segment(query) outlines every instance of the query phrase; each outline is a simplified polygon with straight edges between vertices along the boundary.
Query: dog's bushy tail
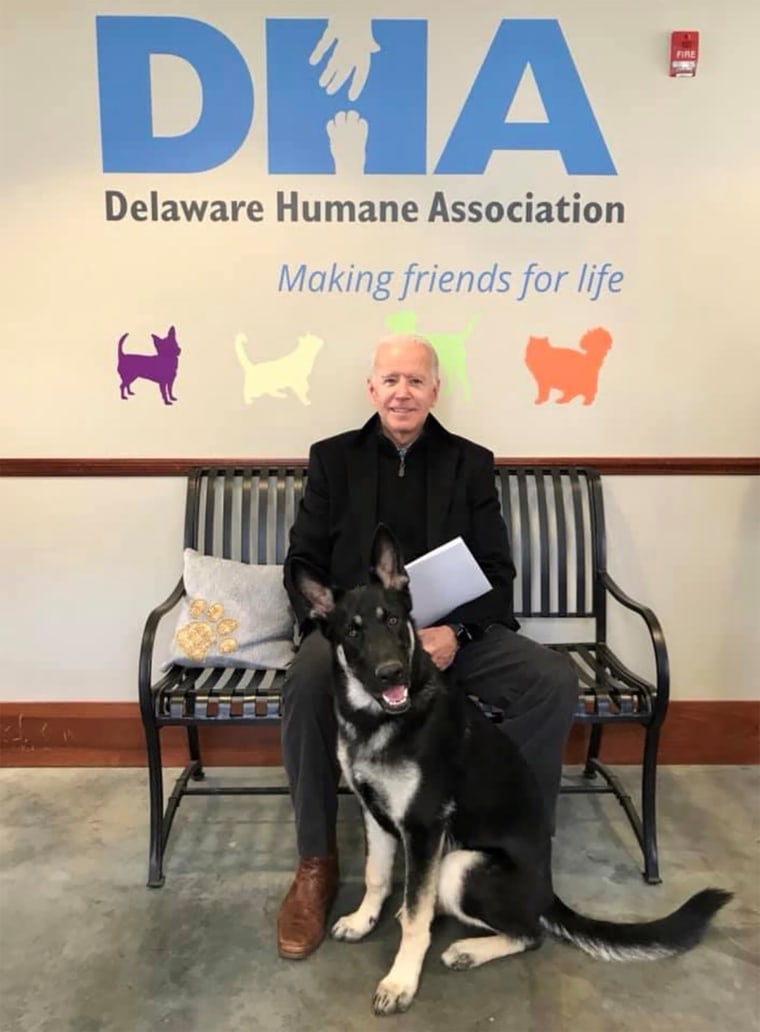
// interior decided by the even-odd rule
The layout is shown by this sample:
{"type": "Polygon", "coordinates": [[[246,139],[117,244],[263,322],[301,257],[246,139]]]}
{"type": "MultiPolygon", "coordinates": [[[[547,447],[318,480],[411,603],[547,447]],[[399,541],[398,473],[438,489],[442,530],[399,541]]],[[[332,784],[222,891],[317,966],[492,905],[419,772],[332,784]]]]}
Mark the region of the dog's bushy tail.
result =
{"type": "Polygon", "coordinates": [[[687,951],[699,943],[714,914],[732,898],[732,893],[710,887],[694,895],[678,909],[666,917],[648,922],[630,923],[619,923],[589,918],[574,911],[557,897],[541,919],[541,924],[548,933],[557,938],[572,943],[594,958],[613,961],[652,960],[687,951]]]}

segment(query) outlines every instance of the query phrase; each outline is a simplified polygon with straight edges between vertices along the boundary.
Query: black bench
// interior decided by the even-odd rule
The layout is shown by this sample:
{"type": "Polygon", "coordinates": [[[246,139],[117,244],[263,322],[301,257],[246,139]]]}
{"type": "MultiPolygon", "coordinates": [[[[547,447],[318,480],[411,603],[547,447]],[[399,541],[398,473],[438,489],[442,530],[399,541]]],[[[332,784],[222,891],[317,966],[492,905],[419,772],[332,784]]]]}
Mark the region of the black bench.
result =
{"type": "MultiPolygon", "coordinates": [[[[583,784],[563,785],[562,791],[612,793],[623,806],[643,853],[645,880],[652,884],[660,882],[656,836],[656,765],[660,729],[668,709],[669,667],[664,635],[653,611],[628,597],[607,573],[604,512],[601,479],[594,469],[548,465],[540,467],[496,466],[495,477],[516,564],[515,611],[518,619],[535,618],[560,621],[576,618],[588,621],[589,633],[572,642],[552,646],[568,653],[578,669],[580,687],[575,722],[591,725],[583,784]],[[598,759],[605,724],[636,723],[644,728],[640,815],[618,778],[598,759]],[[654,653],[654,684],[625,666],[607,645],[607,615],[609,598],[641,616],[649,632],[654,653]]],[[[204,780],[198,728],[210,725],[238,726],[279,722],[283,672],[219,668],[193,669],[174,665],[154,682],[154,642],[159,621],[178,605],[184,594],[182,578],[169,597],[149,614],[143,634],[139,662],[139,697],[148,753],[150,801],[149,887],[163,885],[163,857],[179,801],[190,795],[288,794],[288,785],[209,787],[190,783],[204,780]],[[187,726],[189,761],[178,778],[164,810],[160,732],[167,726],[187,726]]],[[[199,468],[191,471],[187,482],[184,545],[204,553],[251,563],[283,563],[288,544],[288,534],[305,487],[306,467],[256,467],[244,468],[199,468]]]]}

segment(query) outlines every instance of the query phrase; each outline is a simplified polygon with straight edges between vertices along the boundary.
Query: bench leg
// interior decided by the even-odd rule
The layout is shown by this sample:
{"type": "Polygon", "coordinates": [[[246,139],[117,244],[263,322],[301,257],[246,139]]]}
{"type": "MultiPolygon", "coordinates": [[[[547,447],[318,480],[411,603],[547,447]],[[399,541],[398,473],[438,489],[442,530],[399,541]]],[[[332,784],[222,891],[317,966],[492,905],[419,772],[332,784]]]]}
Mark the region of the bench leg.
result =
{"type": "Polygon", "coordinates": [[[198,728],[194,726],[188,726],[187,731],[189,752],[191,760],[195,762],[196,765],[192,775],[193,780],[199,781],[204,779],[205,773],[203,769],[200,748],[198,728]]]}
{"type": "Polygon", "coordinates": [[[603,724],[594,724],[591,728],[586,762],[583,774],[586,779],[595,779],[597,772],[592,762],[599,758],[603,727],[603,724]]]}
{"type": "Polygon", "coordinates": [[[648,884],[661,884],[659,871],[656,828],[656,789],[657,759],[660,731],[659,727],[647,729],[642,772],[642,813],[644,865],[644,878],[648,884]]]}
{"type": "Polygon", "coordinates": [[[155,888],[160,887],[164,884],[163,865],[163,792],[161,750],[159,730],[154,724],[145,726],[148,762],[150,805],[150,834],[148,887],[155,888]]]}

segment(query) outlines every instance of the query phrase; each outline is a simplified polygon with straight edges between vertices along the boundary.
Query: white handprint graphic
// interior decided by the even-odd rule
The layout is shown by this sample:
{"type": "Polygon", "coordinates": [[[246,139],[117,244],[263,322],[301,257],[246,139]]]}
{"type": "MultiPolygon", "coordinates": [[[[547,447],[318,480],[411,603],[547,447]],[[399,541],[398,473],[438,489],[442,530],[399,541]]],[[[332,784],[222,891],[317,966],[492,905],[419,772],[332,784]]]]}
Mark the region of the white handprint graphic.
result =
{"type": "Polygon", "coordinates": [[[359,97],[366,83],[369,74],[372,54],[381,49],[373,38],[371,20],[354,11],[347,11],[330,18],[323,34],[310,56],[310,65],[317,65],[334,44],[334,48],[319,79],[319,84],[330,95],[334,94],[353,76],[348,93],[348,99],[353,102],[359,97]]]}
{"type": "Polygon", "coordinates": [[[358,175],[364,173],[368,127],[367,122],[354,110],[336,112],[335,117],[326,124],[326,129],[334,162],[334,172],[339,175],[358,175]]]}

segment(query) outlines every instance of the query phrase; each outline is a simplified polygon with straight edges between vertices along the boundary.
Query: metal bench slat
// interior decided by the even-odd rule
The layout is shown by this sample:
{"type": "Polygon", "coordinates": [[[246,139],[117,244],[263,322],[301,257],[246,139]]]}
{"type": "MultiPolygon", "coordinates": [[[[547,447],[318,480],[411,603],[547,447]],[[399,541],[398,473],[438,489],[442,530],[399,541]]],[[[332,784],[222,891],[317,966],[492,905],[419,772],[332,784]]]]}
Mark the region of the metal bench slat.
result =
{"type": "Polygon", "coordinates": [[[569,474],[572,498],[574,518],[574,532],[576,575],[576,598],[575,613],[581,613],[586,609],[585,576],[586,559],[585,554],[585,522],[583,516],[583,508],[580,481],[576,470],[571,470],[569,474]]]}
{"type": "Polygon", "coordinates": [[[532,568],[531,525],[528,505],[526,472],[520,470],[517,474],[518,500],[520,519],[520,554],[522,570],[522,577],[521,588],[522,592],[521,603],[521,609],[523,613],[532,613],[532,568]]]}
{"type": "Polygon", "coordinates": [[[554,501],[557,541],[557,572],[558,578],[557,615],[566,616],[568,611],[567,576],[567,560],[566,521],[561,472],[555,469],[551,473],[554,495],[554,501]]]}
{"type": "Polygon", "coordinates": [[[241,560],[246,563],[251,563],[251,516],[253,471],[251,467],[243,468],[241,487],[241,560]]]}
{"type": "Polygon", "coordinates": [[[536,490],[539,534],[538,541],[540,560],[539,568],[540,578],[539,611],[541,616],[549,616],[551,612],[550,583],[551,551],[548,522],[546,486],[543,471],[537,469],[534,474],[536,490]]]}

